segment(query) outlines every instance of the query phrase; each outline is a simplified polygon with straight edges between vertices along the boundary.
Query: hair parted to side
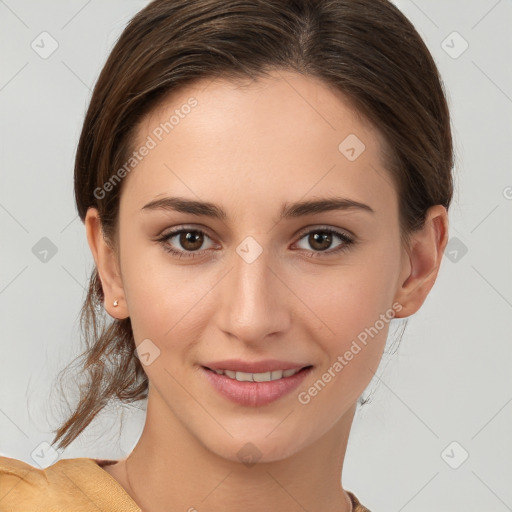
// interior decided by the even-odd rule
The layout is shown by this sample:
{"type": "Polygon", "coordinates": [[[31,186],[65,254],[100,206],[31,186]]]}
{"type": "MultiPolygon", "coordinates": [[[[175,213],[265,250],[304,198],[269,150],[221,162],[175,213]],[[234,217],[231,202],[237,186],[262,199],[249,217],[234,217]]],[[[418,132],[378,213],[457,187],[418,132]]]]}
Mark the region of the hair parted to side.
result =
{"type": "MultiPolygon", "coordinates": [[[[105,240],[115,248],[119,206],[122,182],[98,199],[95,194],[132,155],[135,132],[141,120],[171,93],[201,78],[258,79],[273,70],[292,71],[317,78],[344,95],[355,109],[379,130],[388,145],[387,167],[398,191],[401,234],[406,241],[409,234],[423,225],[427,209],[437,203],[449,208],[453,192],[452,170],[453,154],[449,112],[443,84],[432,56],[412,23],[388,0],[206,0],[154,0],[132,18],[114,46],[97,80],[85,118],[77,150],[74,174],[74,190],[78,213],[83,223],[89,206],[98,209],[105,240]]],[[[53,442],[63,449],[77,438],[109,401],[114,400],[130,403],[147,398],[148,379],[136,354],[130,318],[107,323],[101,282],[95,267],[79,318],[86,350],[77,358],[83,358],[82,371],[88,380],[80,389],[80,398],[72,414],[57,430],[53,442]]]]}

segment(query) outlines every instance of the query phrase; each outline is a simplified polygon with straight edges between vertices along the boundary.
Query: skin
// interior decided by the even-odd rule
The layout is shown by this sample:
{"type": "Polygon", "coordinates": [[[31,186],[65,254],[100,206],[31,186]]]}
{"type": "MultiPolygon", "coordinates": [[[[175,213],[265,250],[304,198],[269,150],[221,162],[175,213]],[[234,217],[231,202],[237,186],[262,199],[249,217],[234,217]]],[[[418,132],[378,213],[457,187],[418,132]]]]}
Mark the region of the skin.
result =
{"type": "Polygon", "coordinates": [[[97,210],[90,208],[85,221],[88,241],[103,284],[106,311],[115,319],[130,317],[137,346],[148,337],[161,353],[145,370],[150,381],[145,428],[133,452],[115,465],[104,467],[145,511],[207,510],[211,512],[268,510],[348,512],[352,508],[342,483],[342,468],[357,401],[378,368],[390,323],[380,330],[307,405],[299,403],[298,393],[309,389],[366,328],[372,326],[395,303],[401,307],[396,318],[411,316],[420,308],[435,281],[447,241],[448,223],[446,209],[438,204],[428,210],[424,228],[414,233],[408,246],[401,245],[397,193],[383,160],[385,142],[377,130],[352,110],[344,97],[317,79],[277,70],[271,77],[241,85],[225,80],[202,80],[173,95],[143,120],[138,131],[138,148],[150,133],[193,95],[199,103],[123,180],[118,230],[119,244],[116,251],[102,237],[97,210]],[[255,361],[272,357],[314,365],[312,372],[298,389],[270,404],[258,408],[230,403],[201,377],[199,364],[229,358],[255,361]],[[357,209],[324,212],[291,219],[278,220],[283,203],[334,196],[346,197],[369,205],[375,213],[357,209]],[[227,212],[224,220],[169,211],[141,211],[144,204],[167,195],[217,203],[227,212]],[[307,233],[322,233],[323,226],[352,234],[356,242],[337,254],[326,254],[345,243],[333,234],[332,243],[316,244],[307,233]],[[177,236],[165,242],[156,241],[159,235],[181,226],[206,233],[195,247],[177,236]],[[349,134],[356,134],[367,148],[352,162],[337,149],[349,134]],[[235,250],[248,235],[254,238],[264,251],[249,264],[235,250]],[[257,464],[249,466],[241,462],[236,453],[250,441],[262,454],[257,464]],[[178,250],[199,253],[195,258],[176,257],[163,250],[166,243],[178,250]]]}

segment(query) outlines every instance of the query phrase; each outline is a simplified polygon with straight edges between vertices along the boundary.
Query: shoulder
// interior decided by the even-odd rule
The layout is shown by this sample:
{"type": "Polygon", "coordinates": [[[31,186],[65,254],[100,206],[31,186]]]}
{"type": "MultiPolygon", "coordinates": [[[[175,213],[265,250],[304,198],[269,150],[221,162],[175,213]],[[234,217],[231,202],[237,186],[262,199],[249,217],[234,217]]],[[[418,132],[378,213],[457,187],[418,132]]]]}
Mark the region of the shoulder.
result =
{"type": "Polygon", "coordinates": [[[0,456],[0,498],[3,502],[10,497],[18,495],[23,492],[26,493],[38,488],[40,490],[44,488],[46,483],[44,475],[44,471],[38,469],[20,460],[3,456],[0,456]]]}
{"type": "Polygon", "coordinates": [[[48,497],[48,481],[44,470],[36,468],[20,460],[7,457],[0,457],[0,512],[14,511],[18,510],[22,507],[28,510],[32,510],[36,502],[42,506],[48,497]]]}
{"type": "Polygon", "coordinates": [[[50,504],[50,499],[54,505],[57,499],[66,495],[70,488],[70,484],[67,480],[67,470],[80,459],[64,459],[44,469],[38,468],[21,460],[8,457],[0,456],[0,512],[17,510],[22,506],[31,510],[30,506],[37,504],[39,507],[50,504]]]}
{"type": "Polygon", "coordinates": [[[96,459],[82,458],[61,459],[44,469],[40,469],[25,462],[17,459],[0,456],[0,512],[29,512],[33,511],[44,512],[57,512],[70,510],[81,511],[97,510],[98,505],[107,506],[109,511],[122,510],[130,511],[138,509],[112,477],[98,465],[96,459]]]}

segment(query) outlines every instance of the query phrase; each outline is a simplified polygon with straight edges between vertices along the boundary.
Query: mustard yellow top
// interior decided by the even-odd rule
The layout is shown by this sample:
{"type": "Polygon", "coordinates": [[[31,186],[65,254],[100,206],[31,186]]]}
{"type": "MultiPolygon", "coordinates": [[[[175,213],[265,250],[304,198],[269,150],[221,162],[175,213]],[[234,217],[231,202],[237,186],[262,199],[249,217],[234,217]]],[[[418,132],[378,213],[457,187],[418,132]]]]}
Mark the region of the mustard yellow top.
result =
{"type": "MultiPolygon", "coordinates": [[[[0,456],[0,512],[143,512],[124,489],[102,466],[118,461],[87,458],[79,458],[61,459],[44,469],[39,469],[24,462],[16,459],[0,456]]],[[[347,491],[353,503],[353,512],[369,512],[351,492],[347,491]]]]}

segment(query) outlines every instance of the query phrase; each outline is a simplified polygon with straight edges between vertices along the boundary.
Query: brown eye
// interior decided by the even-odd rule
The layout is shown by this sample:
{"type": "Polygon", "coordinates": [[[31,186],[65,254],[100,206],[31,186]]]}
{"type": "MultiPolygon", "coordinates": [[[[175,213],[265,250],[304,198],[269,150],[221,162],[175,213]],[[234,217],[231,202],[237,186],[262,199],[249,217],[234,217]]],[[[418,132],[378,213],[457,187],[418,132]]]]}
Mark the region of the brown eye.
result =
{"type": "Polygon", "coordinates": [[[327,250],[331,245],[333,236],[329,233],[318,234],[320,232],[316,232],[308,235],[308,242],[312,248],[321,251],[327,250]]]}
{"type": "Polygon", "coordinates": [[[184,228],[170,232],[164,235],[160,238],[158,240],[166,251],[179,257],[193,257],[198,256],[206,250],[203,247],[205,240],[210,238],[207,234],[200,230],[192,229],[182,229],[184,228]]]}
{"type": "Polygon", "coordinates": [[[182,231],[179,235],[179,242],[182,247],[186,250],[191,251],[195,251],[201,248],[204,240],[204,237],[202,233],[198,231],[182,231]]]}
{"type": "Polygon", "coordinates": [[[320,228],[304,232],[300,240],[306,240],[306,244],[310,247],[298,247],[309,252],[309,257],[320,257],[325,255],[326,257],[348,249],[356,241],[351,237],[343,232],[339,232],[330,228],[320,228]],[[333,242],[336,238],[341,241],[338,245],[331,249],[333,242]]]}

